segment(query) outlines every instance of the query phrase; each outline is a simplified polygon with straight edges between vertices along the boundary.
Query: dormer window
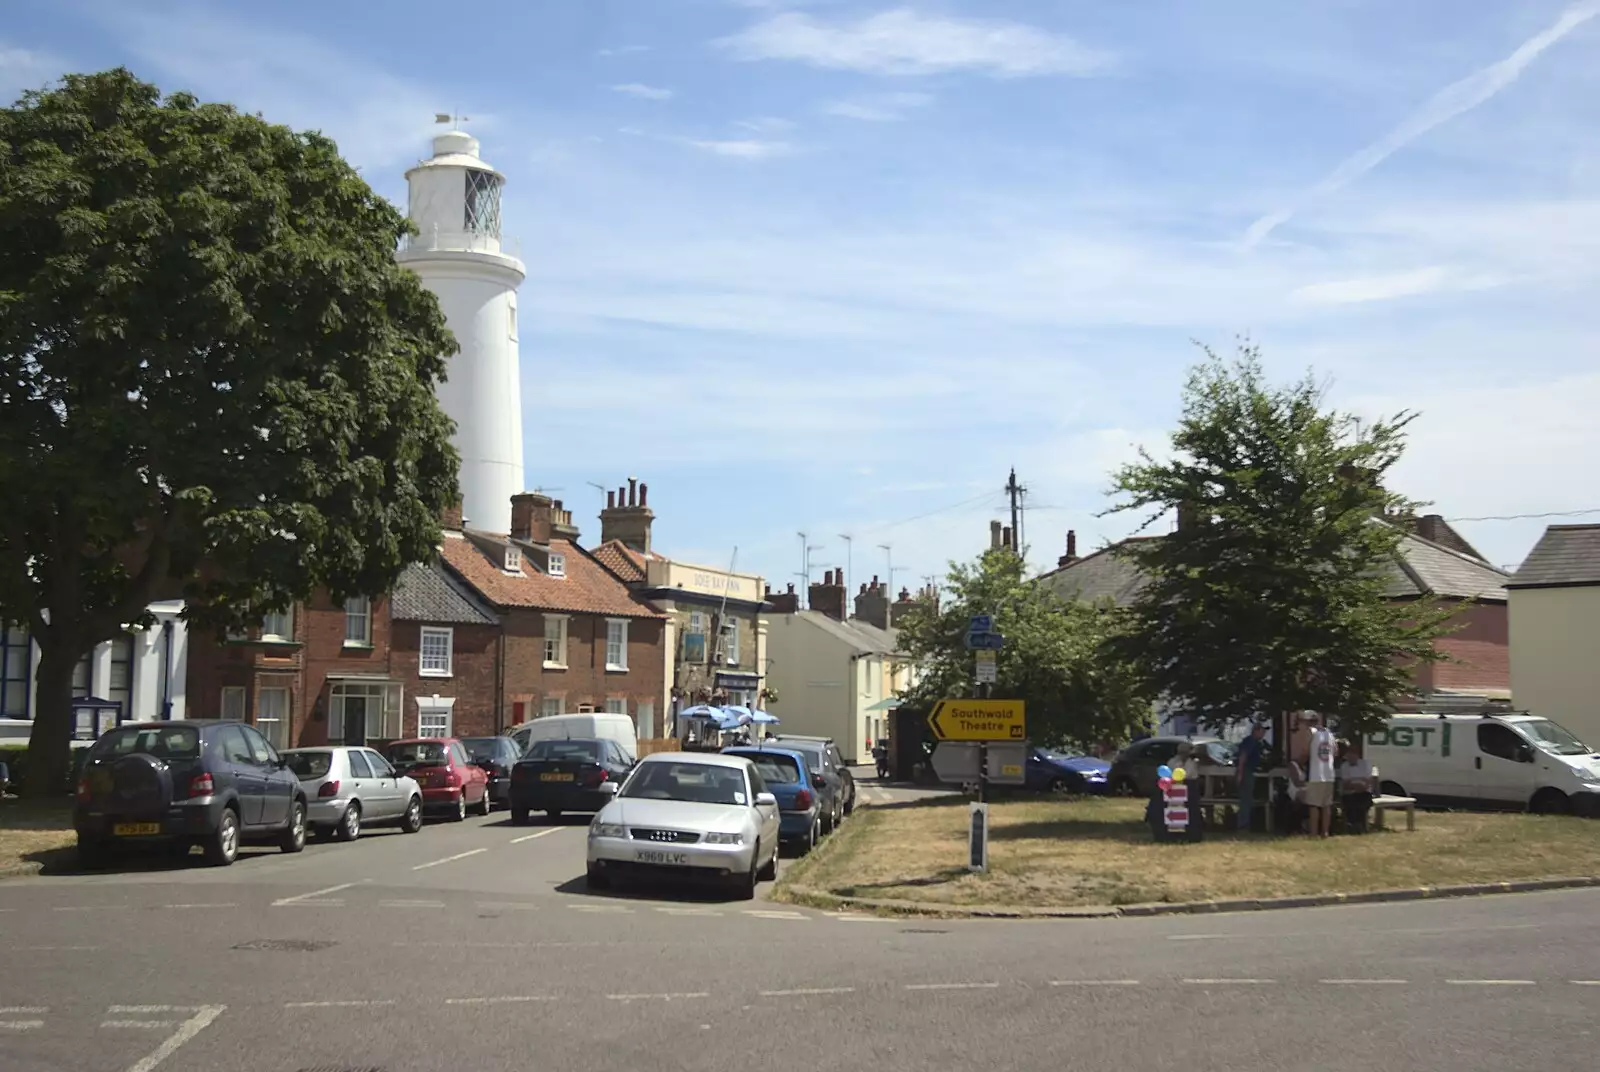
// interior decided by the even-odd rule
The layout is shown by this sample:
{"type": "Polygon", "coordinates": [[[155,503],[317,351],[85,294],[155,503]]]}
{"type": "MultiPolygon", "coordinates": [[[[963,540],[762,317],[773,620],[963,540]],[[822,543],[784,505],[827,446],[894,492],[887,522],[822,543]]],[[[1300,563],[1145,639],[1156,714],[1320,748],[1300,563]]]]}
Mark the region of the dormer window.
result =
{"type": "Polygon", "coordinates": [[[520,548],[513,546],[506,546],[504,556],[504,568],[506,572],[518,573],[522,572],[522,554],[520,548]]]}
{"type": "Polygon", "coordinates": [[[551,553],[548,557],[548,576],[555,578],[562,578],[566,577],[565,554],[551,553]]]}

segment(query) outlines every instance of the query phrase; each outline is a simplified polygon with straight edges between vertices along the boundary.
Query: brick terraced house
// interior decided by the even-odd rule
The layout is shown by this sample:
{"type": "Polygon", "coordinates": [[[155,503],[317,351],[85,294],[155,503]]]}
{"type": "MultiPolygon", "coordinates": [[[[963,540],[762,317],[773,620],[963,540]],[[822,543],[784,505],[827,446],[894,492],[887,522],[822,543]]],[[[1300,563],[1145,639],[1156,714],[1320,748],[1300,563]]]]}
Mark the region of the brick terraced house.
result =
{"type": "Polygon", "coordinates": [[[508,728],[539,716],[589,711],[620,713],[632,716],[642,736],[651,736],[665,706],[666,614],[641,597],[577,543],[579,533],[562,504],[536,492],[513,496],[511,533],[498,535],[461,527],[446,530],[440,556],[446,568],[499,618],[502,639],[501,695],[506,708],[503,724],[508,728]]]}
{"type": "Polygon", "coordinates": [[[405,734],[423,736],[489,736],[509,728],[509,715],[500,686],[501,619],[440,561],[409,567],[401,577],[391,601],[390,667],[403,687],[405,734]]]}

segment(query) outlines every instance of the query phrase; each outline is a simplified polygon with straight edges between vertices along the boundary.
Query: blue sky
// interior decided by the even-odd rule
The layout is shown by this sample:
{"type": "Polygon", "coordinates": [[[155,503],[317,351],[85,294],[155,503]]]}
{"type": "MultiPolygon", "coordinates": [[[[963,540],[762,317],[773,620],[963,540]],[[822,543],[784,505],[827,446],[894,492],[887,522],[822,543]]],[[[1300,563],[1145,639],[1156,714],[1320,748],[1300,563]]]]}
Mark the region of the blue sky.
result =
{"type": "Polygon", "coordinates": [[[1470,521],[1458,525],[1496,563],[1517,564],[1549,521],[1600,520],[1600,302],[1600,0],[1368,0],[1093,3],[1083,0],[526,0],[520,4],[51,2],[12,4],[0,33],[0,89],[7,97],[65,72],[126,64],[146,79],[329,133],[379,190],[404,204],[403,169],[425,153],[435,111],[466,112],[489,160],[509,175],[505,223],[530,271],[520,295],[528,480],[561,496],[595,537],[601,485],[647,480],[664,553],[758,571],[780,587],[800,569],[800,531],[810,533],[815,571],[847,562],[843,534],[853,534],[852,583],[886,571],[890,543],[899,586],[983,548],[1009,466],[1030,489],[1027,534],[1035,566],[1051,565],[1071,527],[1082,551],[1128,533],[1142,519],[1102,512],[1108,472],[1142,444],[1161,449],[1198,339],[1222,348],[1248,333],[1284,379],[1314,367],[1336,405],[1363,413],[1421,411],[1398,485],[1451,518],[1593,510],[1587,517],[1470,521]]]}

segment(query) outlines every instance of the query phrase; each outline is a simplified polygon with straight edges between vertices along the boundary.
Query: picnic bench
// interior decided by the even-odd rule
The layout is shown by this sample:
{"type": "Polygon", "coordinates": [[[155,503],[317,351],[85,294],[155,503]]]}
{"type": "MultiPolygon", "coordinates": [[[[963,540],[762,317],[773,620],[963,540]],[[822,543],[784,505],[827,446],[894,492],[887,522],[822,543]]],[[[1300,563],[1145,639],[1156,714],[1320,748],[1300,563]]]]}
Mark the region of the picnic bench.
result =
{"type": "MultiPolygon", "coordinates": [[[[1222,825],[1232,827],[1234,811],[1238,807],[1237,775],[1234,769],[1203,763],[1197,767],[1191,778],[1194,806],[1200,808],[1209,824],[1216,825],[1216,809],[1221,807],[1223,814],[1222,825]]],[[[1405,812],[1407,832],[1415,832],[1415,797],[1384,794],[1373,794],[1371,821],[1373,830],[1383,830],[1386,810],[1405,812]]],[[[1256,807],[1267,808],[1274,795],[1273,790],[1276,781],[1288,782],[1288,768],[1279,768],[1268,771],[1258,771],[1255,776],[1258,784],[1266,782],[1265,800],[1258,799],[1256,807]]],[[[1336,797],[1333,807],[1337,810],[1342,806],[1336,797]]]]}
{"type": "Polygon", "coordinates": [[[1374,796],[1372,800],[1372,825],[1375,830],[1382,830],[1384,826],[1384,816],[1386,810],[1404,811],[1406,818],[1406,827],[1409,832],[1415,832],[1415,817],[1416,801],[1414,797],[1383,794],[1374,796]]]}

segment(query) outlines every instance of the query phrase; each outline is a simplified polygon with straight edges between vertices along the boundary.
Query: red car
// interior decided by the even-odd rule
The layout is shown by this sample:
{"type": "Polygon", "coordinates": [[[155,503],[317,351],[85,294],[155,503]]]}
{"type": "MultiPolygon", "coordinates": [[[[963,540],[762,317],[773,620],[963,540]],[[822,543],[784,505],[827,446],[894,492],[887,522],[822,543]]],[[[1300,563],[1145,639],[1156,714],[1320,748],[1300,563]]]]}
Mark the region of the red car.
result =
{"type": "Polygon", "coordinates": [[[460,739],[452,738],[422,738],[394,741],[384,749],[386,757],[400,772],[413,778],[421,789],[425,809],[442,812],[458,821],[465,820],[469,806],[482,815],[488,815],[492,807],[487,773],[473,763],[460,739]]]}

